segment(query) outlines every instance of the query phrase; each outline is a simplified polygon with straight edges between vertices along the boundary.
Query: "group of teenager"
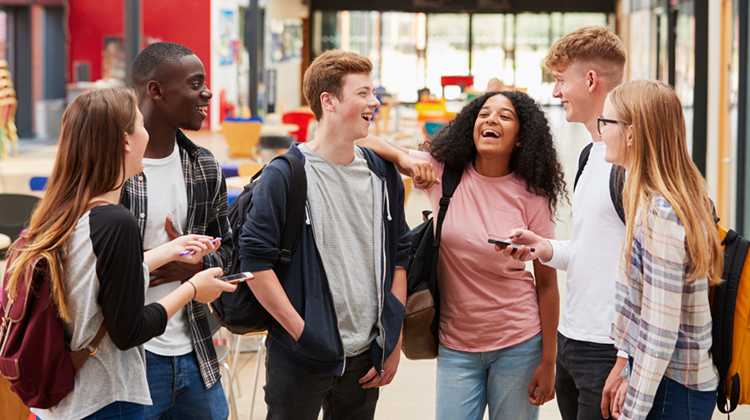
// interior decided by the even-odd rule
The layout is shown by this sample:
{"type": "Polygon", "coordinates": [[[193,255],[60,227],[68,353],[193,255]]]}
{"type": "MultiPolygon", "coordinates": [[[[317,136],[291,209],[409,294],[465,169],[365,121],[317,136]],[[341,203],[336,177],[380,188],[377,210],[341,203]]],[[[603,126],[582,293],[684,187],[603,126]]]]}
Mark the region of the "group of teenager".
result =
{"type": "Polygon", "coordinates": [[[405,194],[399,171],[412,176],[437,211],[442,197],[441,178],[446,167],[464,171],[442,225],[438,278],[440,313],[435,418],[480,420],[488,410],[490,419],[537,419],[539,406],[556,397],[563,419],[710,419],[718,380],[711,358],[711,322],[707,288],[721,277],[721,250],[703,180],[688,154],[682,105],[672,89],[660,82],[638,81],[621,84],[626,57],[622,42],[605,27],[583,27],[554,42],[544,62],[557,81],[552,95],[562,100],[568,122],[584,123],[594,143],[572,196],[573,231],[570,240],[554,241],[556,206],[569,198],[553,135],[543,110],[527,94],[513,91],[489,92],[471,102],[420,151],[408,150],[367,134],[378,103],[366,56],[333,50],[316,57],[304,75],[303,92],[319,124],[315,138],[286,151],[304,162],[307,190],[304,222],[287,268],[276,271],[294,172],[287,161],[276,159],[267,166],[254,192],[252,207],[240,232],[232,232],[227,221],[226,188],[220,165],[209,151],[192,143],[182,130],[199,130],[211,97],[202,63],[187,47],[170,43],[153,43],[136,56],[132,73],[137,91],[110,87],[78,96],[65,111],[59,149],[46,194],[32,215],[24,246],[11,266],[10,292],[30,258],[42,254],[50,263],[51,288],[72,352],[86,347],[104,323],[107,333],[77,375],[74,390],[52,409],[32,409],[39,419],[226,419],[228,410],[204,305],[236,286],[214,278],[229,271],[233,248],[239,247],[241,270],[254,273],[246,284],[274,319],[268,329],[265,396],[269,419],[331,419],[373,419],[380,388],[393,380],[400,360],[410,233],[403,214],[405,194]],[[619,217],[609,191],[613,164],[624,168],[624,221],[619,217]],[[556,269],[567,270],[566,303],[561,320],[556,269]],[[519,247],[489,245],[487,238],[506,239],[519,247]],[[525,267],[533,259],[533,273],[525,267]]]}

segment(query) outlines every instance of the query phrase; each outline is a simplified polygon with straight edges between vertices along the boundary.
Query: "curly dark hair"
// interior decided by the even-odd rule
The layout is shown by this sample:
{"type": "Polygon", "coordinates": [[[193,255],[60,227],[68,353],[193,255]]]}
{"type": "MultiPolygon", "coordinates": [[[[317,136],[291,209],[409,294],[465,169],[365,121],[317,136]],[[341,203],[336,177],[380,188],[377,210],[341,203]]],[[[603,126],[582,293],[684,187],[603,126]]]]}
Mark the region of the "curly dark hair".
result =
{"type": "Polygon", "coordinates": [[[508,98],[515,108],[520,127],[519,131],[520,145],[511,155],[510,168],[517,176],[526,181],[527,190],[535,194],[548,197],[549,209],[554,214],[559,199],[567,198],[566,183],[563,178],[562,166],[559,160],[547,118],[539,105],[525,93],[516,91],[504,91],[502,92],[489,92],[467,104],[446,127],[436,134],[430,142],[424,142],[420,148],[429,152],[438,161],[454,168],[464,168],[476,159],[477,152],[473,136],[475,122],[483,105],[490,97],[500,94],[508,98]]]}

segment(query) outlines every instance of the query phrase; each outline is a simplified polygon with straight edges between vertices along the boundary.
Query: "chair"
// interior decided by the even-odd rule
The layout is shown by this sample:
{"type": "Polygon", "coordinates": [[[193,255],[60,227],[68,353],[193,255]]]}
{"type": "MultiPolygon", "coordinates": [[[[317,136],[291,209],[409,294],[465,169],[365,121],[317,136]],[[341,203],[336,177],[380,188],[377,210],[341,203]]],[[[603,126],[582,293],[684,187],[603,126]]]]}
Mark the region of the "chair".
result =
{"type": "Polygon", "coordinates": [[[411,191],[413,187],[413,182],[411,177],[410,176],[402,175],[402,179],[404,186],[405,190],[404,205],[405,207],[411,191]]]}
{"type": "Polygon", "coordinates": [[[30,187],[31,191],[45,191],[47,187],[48,177],[43,176],[39,176],[37,177],[32,177],[29,182],[30,187]]]}
{"type": "Polygon", "coordinates": [[[295,135],[298,142],[307,142],[307,128],[310,122],[315,118],[314,114],[308,112],[292,111],[282,115],[282,122],[285,124],[294,124],[298,126],[298,130],[294,132],[290,132],[290,134],[295,135]]]}
{"type": "Polygon", "coordinates": [[[242,192],[242,190],[239,190],[231,188],[227,188],[227,203],[228,205],[232,203],[242,192]]]}
{"type": "Polygon", "coordinates": [[[242,157],[257,158],[256,150],[260,139],[260,135],[261,123],[254,121],[224,121],[222,124],[222,131],[229,148],[229,154],[234,157],[242,157]]]}
{"type": "Polygon", "coordinates": [[[267,331],[262,331],[264,332],[251,333],[236,336],[235,346],[232,366],[235,370],[237,367],[237,362],[240,351],[240,347],[243,337],[258,336],[262,337],[258,347],[253,388],[250,404],[250,413],[249,418],[252,419],[253,415],[254,405],[258,384],[261,363],[263,363],[263,354],[267,336],[267,331]]]}
{"type": "MultiPolygon", "coordinates": [[[[39,197],[21,194],[0,194],[0,233],[4,234],[10,237],[12,241],[15,241],[30,219],[32,211],[39,200],[39,197]]],[[[0,250],[0,255],[4,255],[8,248],[0,250]]]]}
{"type": "Polygon", "coordinates": [[[256,163],[250,162],[252,163],[245,163],[241,164],[238,168],[238,176],[243,177],[251,177],[255,175],[258,171],[262,169],[265,165],[261,163],[256,163]]]}
{"type": "Polygon", "coordinates": [[[424,130],[428,140],[432,139],[445,125],[445,124],[441,122],[431,121],[424,121],[424,130]]]}
{"type": "Polygon", "coordinates": [[[233,385],[233,371],[229,367],[227,360],[230,353],[230,349],[227,345],[223,345],[221,327],[215,317],[209,309],[208,305],[204,304],[204,309],[212,337],[218,333],[219,337],[219,344],[214,346],[217,356],[217,360],[221,369],[227,375],[229,380],[227,381],[229,390],[228,402],[230,403],[231,414],[233,420],[238,420],[236,401],[233,385]]]}

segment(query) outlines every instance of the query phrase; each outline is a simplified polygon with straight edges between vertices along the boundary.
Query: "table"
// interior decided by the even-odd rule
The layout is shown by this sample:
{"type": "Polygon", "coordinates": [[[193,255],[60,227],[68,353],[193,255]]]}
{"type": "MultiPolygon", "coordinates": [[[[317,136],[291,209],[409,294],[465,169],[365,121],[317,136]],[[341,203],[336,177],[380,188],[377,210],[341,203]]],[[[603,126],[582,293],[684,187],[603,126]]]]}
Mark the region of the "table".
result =
{"type": "Polygon", "coordinates": [[[227,189],[236,189],[241,190],[245,188],[243,187],[250,182],[251,178],[250,176],[243,177],[237,176],[232,176],[234,177],[229,177],[225,179],[227,189]]]}
{"type": "Polygon", "coordinates": [[[9,236],[8,236],[4,234],[0,234],[0,249],[4,249],[10,246],[12,242],[9,236]]]}
{"type": "Polygon", "coordinates": [[[265,123],[261,125],[260,134],[262,136],[279,136],[286,135],[292,132],[299,130],[299,126],[295,124],[273,124],[265,123]]]}

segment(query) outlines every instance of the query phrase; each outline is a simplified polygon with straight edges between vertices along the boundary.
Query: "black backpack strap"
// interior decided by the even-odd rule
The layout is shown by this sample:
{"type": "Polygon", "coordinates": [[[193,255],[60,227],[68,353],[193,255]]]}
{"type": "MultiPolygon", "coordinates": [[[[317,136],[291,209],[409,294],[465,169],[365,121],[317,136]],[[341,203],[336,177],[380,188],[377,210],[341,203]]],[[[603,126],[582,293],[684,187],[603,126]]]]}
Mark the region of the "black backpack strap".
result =
{"type": "Polygon", "coordinates": [[[440,207],[436,222],[436,229],[434,239],[434,246],[436,249],[439,247],[441,238],[442,224],[451,199],[460,181],[463,171],[462,169],[458,169],[445,165],[442,179],[441,179],[443,195],[439,203],[440,207]]]}
{"type": "Polygon", "coordinates": [[[439,327],[440,305],[440,300],[439,291],[437,287],[437,268],[439,256],[439,247],[441,239],[442,225],[451,199],[460,181],[463,174],[463,169],[452,168],[446,165],[441,179],[443,196],[440,200],[440,208],[438,212],[437,219],[432,221],[436,223],[433,247],[433,255],[428,286],[433,296],[435,311],[435,315],[431,324],[430,329],[437,343],[439,343],[439,336],[438,331],[439,327]]]}
{"type": "Polygon", "coordinates": [[[579,156],[578,166],[577,171],[574,182],[574,191],[579,179],[588,160],[590,153],[591,149],[593,146],[593,142],[587,145],[581,152],[579,156]]]}
{"type": "Polygon", "coordinates": [[[624,211],[623,198],[623,193],[624,181],[626,172],[624,168],[618,165],[612,165],[609,184],[610,188],[610,194],[611,200],[618,215],[623,224],[626,224],[624,211]]]}
{"type": "Polygon", "coordinates": [[[719,411],[726,414],[735,410],[739,402],[740,382],[738,374],[732,377],[732,391],[728,401],[726,397],[727,391],[726,377],[732,360],[735,306],[741,274],[750,245],[750,241],[741,237],[733,230],[729,230],[722,242],[724,246],[724,269],[722,275],[723,282],[715,287],[713,300],[712,311],[713,330],[712,357],[719,374],[719,385],[717,391],[717,407],[719,411]]]}
{"type": "Polygon", "coordinates": [[[287,152],[276,157],[275,159],[282,159],[287,161],[291,167],[292,175],[292,182],[287,203],[287,216],[281,236],[281,252],[279,262],[284,265],[288,265],[291,261],[291,257],[298,240],[304,216],[307,193],[307,182],[303,162],[296,156],[287,152]]]}

